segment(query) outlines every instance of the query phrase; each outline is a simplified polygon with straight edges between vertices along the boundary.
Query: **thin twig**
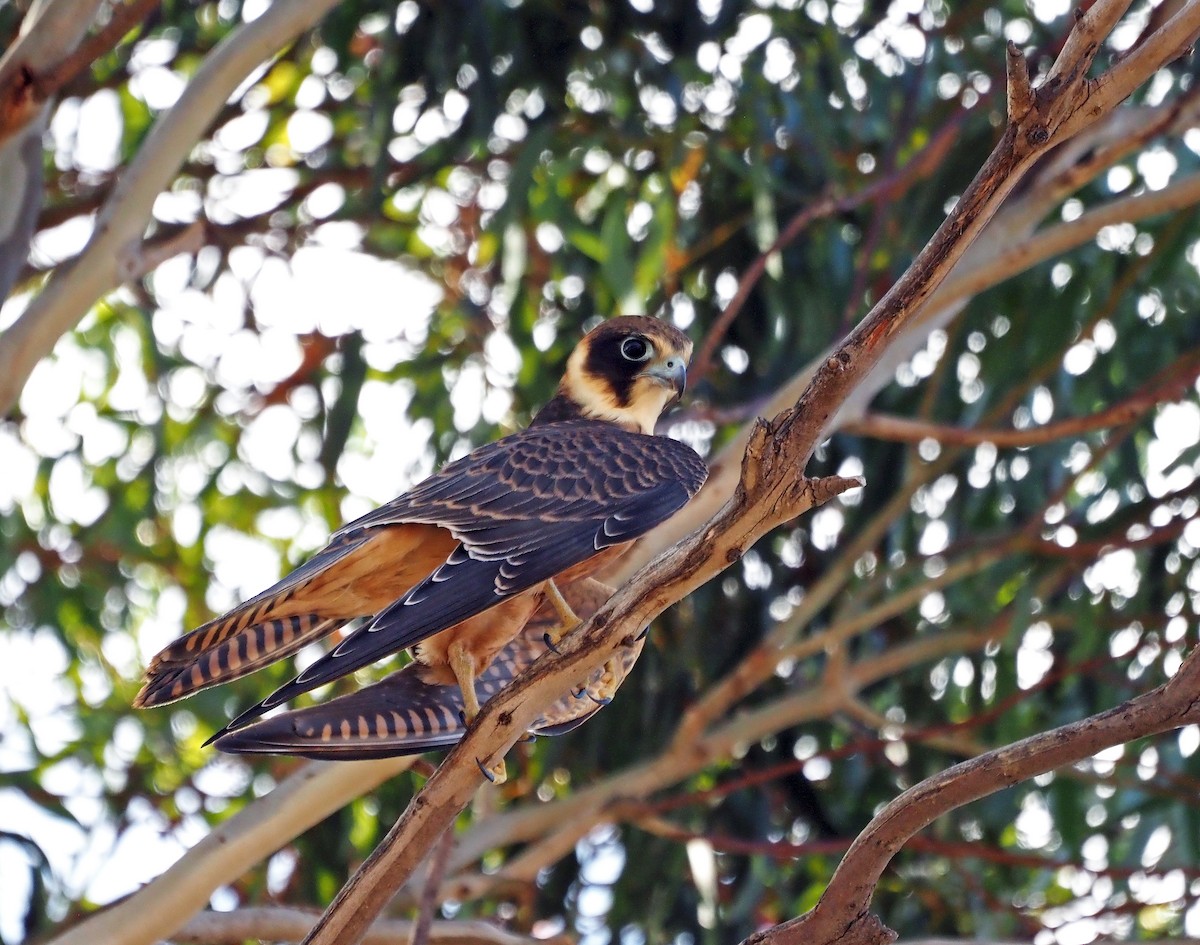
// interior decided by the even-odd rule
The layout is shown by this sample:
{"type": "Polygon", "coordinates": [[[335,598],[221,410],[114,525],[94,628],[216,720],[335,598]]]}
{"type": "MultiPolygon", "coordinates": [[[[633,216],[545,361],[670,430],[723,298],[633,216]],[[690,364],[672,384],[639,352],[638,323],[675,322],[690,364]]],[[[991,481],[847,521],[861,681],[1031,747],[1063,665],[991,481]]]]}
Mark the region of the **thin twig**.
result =
{"type": "Polygon", "coordinates": [[[433,848],[423,891],[418,904],[417,915],[412,927],[408,945],[429,945],[430,933],[438,900],[438,892],[446,872],[450,852],[453,847],[453,828],[448,826],[433,848]]]}
{"type": "Polygon", "coordinates": [[[1096,413],[1083,417],[1070,418],[1042,426],[1023,429],[977,429],[957,427],[883,414],[870,414],[849,423],[843,428],[846,432],[888,441],[914,443],[930,438],[940,443],[970,446],[988,443],[1005,448],[1018,448],[1034,446],[1130,423],[1161,404],[1176,401],[1187,395],[1200,373],[1200,359],[1195,351],[1191,356],[1181,360],[1164,383],[1160,377],[1130,397],[1096,413]]]}
{"type": "Polygon", "coordinates": [[[818,220],[848,212],[869,203],[892,200],[937,168],[959,134],[967,112],[958,113],[935,133],[929,143],[903,167],[853,194],[837,198],[828,195],[821,197],[797,211],[768,250],[760,254],[743,274],[733,297],[711,326],[698,349],[689,372],[694,385],[704,378],[711,370],[719,346],[765,271],[772,256],[790,244],[809,226],[818,220]]]}
{"type": "Polygon", "coordinates": [[[82,254],[72,264],[58,268],[42,290],[0,339],[0,416],[11,411],[32,368],[64,332],[79,321],[97,299],[120,283],[119,263],[131,243],[140,241],[156,198],[172,178],[204,130],[224,106],[225,101],[250,74],[301,33],[315,25],[337,0],[310,0],[306,3],[269,5],[260,17],[238,27],[217,45],[205,59],[174,106],[157,120],[132,163],[123,173],[98,216],[92,236],[82,254]]]}
{"type": "Polygon", "coordinates": [[[232,881],[276,849],[342,807],[352,799],[410,768],[416,759],[403,757],[375,761],[347,763],[303,762],[267,796],[260,799],[214,829],[163,874],[121,902],[90,916],[51,940],[50,945],[149,945],[169,937],[184,924],[185,918],[206,906],[215,888],[232,881]]]}
{"type": "MultiPolygon", "coordinates": [[[[109,22],[95,34],[85,39],[71,54],[54,66],[35,76],[36,87],[43,98],[51,97],[119,44],[126,34],[145,21],[160,4],[161,0],[130,0],[112,6],[109,22]]],[[[17,129],[0,129],[0,141],[7,134],[17,129]]]]}

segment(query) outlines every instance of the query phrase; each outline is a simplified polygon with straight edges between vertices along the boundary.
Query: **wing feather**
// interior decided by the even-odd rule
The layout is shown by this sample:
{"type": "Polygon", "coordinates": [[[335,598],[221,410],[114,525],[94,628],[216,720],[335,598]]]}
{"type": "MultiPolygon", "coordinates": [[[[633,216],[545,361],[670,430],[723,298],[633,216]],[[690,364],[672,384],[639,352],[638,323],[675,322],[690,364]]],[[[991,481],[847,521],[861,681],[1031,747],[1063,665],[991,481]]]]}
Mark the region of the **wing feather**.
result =
{"type": "Polygon", "coordinates": [[[635,539],[676,513],[701,486],[708,472],[701,458],[685,444],[663,437],[632,433],[596,420],[546,424],[490,444],[447,466],[409,492],[343,528],[334,539],[381,525],[421,523],[446,527],[461,544],[443,564],[293,680],[231,722],[226,731],[246,726],[271,708],[427,638],[590,559],[603,550],[635,539]]]}
{"type": "MultiPolygon", "coordinates": [[[[215,742],[220,750],[235,753],[268,753],[337,760],[368,759],[414,754],[452,746],[460,740],[467,729],[462,719],[463,699],[456,685],[431,683],[422,678],[422,666],[411,664],[375,684],[317,705],[276,715],[223,735],[215,742]]],[[[481,702],[512,683],[517,676],[547,651],[541,635],[555,618],[544,611],[531,620],[520,637],[510,642],[476,681],[476,692],[481,702]]],[[[599,681],[603,668],[563,695],[528,726],[530,734],[556,736],[574,730],[603,707],[586,695],[586,687],[599,681]]],[[[591,617],[607,598],[612,589],[586,578],[567,589],[568,600],[582,617],[591,617]]],[[[642,651],[642,639],[619,652],[617,686],[625,679],[642,651]]]]}

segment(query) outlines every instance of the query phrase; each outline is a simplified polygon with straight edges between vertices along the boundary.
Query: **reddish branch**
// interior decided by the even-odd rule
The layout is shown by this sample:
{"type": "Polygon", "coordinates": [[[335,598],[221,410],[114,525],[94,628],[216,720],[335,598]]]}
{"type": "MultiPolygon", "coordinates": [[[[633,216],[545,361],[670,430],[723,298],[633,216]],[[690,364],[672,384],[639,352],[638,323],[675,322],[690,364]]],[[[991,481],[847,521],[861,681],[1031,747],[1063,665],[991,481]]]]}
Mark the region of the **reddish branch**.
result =
{"type": "MultiPolygon", "coordinates": [[[[1083,862],[1063,859],[1050,859],[1038,854],[1000,848],[980,842],[950,841],[932,837],[915,836],[906,841],[905,848],[909,851],[958,860],[977,859],[999,865],[1029,869],[1054,870],[1073,868],[1098,876],[1126,879],[1136,874],[1155,875],[1155,871],[1142,866],[1090,866],[1083,862]]],[[[716,852],[747,856],[765,856],[781,861],[802,857],[843,853],[851,847],[852,840],[844,838],[799,842],[747,839],[724,834],[689,830],[659,818],[646,818],[635,822],[636,826],[656,836],[679,843],[699,840],[708,843],[716,852]]],[[[1200,878],[1200,867],[1184,867],[1172,866],[1163,872],[1178,872],[1189,878],[1200,878]]]]}
{"type": "Polygon", "coordinates": [[[1173,366],[1166,378],[1159,377],[1125,400],[1089,416],[1066,419],[1038,427],[1023,429],[970,429],[882,414],[868,414],[858,420],[847,423],[843,429],[847,432],[889,441],[916,443],[926,439],[932,439],[944,444],[971,446],[990,443],[1002,448],[1035,446],[1103,429],[1120,426],[1133,422],[1160,404],[1177,401],[1187,396],[1200,373],[1200,353],[1192,352],[1173,366]]]}
{"type": "Polygon", "coordinates": [[[1171,680],[1159,687],[1110,710],[990,752],[953,767],[904,792],[884,808],[852,844],[817,906],[807,915],[746,939],[745,945],[795,945],[836,941],[848,943],[882,943],[894,941],[894,934],[883,928],[868,911],[876,884],[893,856],[913,839],[915,834],[949,811],[1043,773],[1083,761],[1110,747],[1200,722],[1200,649],[1191,653],[1171,680]]]}
{"type": "MultiPolygon", "coordinates": [[[[840,747],[816,753],[804,759],[794,759],[740,774],[711,788],[667,796],[650,802],[627,802],[613,812],[613,816],[632,819],[654,814],[661,814],[688,807],[707,804],[741,790],[771,783],[801,770],[815,757],[833,762],[845,758],[873,755],[883,752],[895,739],[873,737],[858,739],[840,747]]],[[[1043,676],[1036,684],[1013,693],[983,711],[961,721],[901,730],[901,740],[908,744],[934,741],[950,735],[960,735],[992,723],[1021,704],[1048,688],[1059,685],[1067,678],[1092,674],[1112,665],[1114,659],[1106,653],[1078,663],[1063,665],[1043,676]]]]}
{"type": "Polygon", "coordinates": [[[31,120],[44,103],[115,47],[127,33],[145,20],[159,5],[160,0],[128,0],[130,2],[113,6],[109,22],[99,31],[85,40],[63,60],[47,68],[38,69],[34,64],[20,63],[6,76],[8,80],[0,90],[0,145],[31,120]]]}
{"type": "Polygon", "coordinates": [[[927,145],[901,169],[884,177],[854,194],[836,198],[825,195],[796,213],[770,248],[755,259],[740,279],[734,296],[712,325],[700,345],[689,372],[695,385],[711,371],[716,352],[729,328],[744,306],[754,288],[763,275],[772,256],[791,243],[814,222],[853,210],[870,203],[894,200],[921,179],[930,175],[940,166],[947,153],[957,140],[966,117],[966,112],[960,112],[935,133],[927,145]]]}
{"type": "MultiPolygon", "coordinates": [[[[1038,91],[1030,89],[1025,61],[1015,46],[1008,47],[1010,122],[993,154],[914,264],[817,372],[800,400],[771,421],[759,421],[751,433],[735,494],[712,520],[647,566],[595,616],[565,640],[560,655],[539,662],[517,682],[489,702],[463,740],[436,771],[381,844],[335,900],[306,941],[342,945],[355,943],[475,792],[482,779],[477,767],[508,750],[545,703],[599,664],[664,609],[732,564],[765,533],[850,487],[848,480],[810,480],[802,474],[836,410],[879,362],[891,339],[906,327],[1032,164],[1050,149],[1100,118],[1164,63],[1178,54],[1200,24],[1200,2],[1193,2],[1168,24],[1180,35],[1165,42],[1157,33],[1104,80],[1085,78],[1100,45],[1128,6],[1128,0],[1099,0],[1072,30],[1051,73],[1038,91]]],[[[754,938],[758,942],[881,942],[891,937],[867,912],[877,878],[903,843],[943,812],[1025,778],[1086,757],[1105,747],[1185,724],[1200,716],[1200,659],[1192,657],[1170,684],[1117,709],[974,759],[920,785],[893,802],[851,848],[821,904],[810,915],[754,938]]]]}
{"type": "Polygon", "coordinates": [[[428,945],[437,903],[437,892],[445,875],[450,852],[453,846],[453,834],[451,828],[447,830],[435,844],[425,885],[418,906],[417,914],[409,939],[409,945],[428,945]]]}

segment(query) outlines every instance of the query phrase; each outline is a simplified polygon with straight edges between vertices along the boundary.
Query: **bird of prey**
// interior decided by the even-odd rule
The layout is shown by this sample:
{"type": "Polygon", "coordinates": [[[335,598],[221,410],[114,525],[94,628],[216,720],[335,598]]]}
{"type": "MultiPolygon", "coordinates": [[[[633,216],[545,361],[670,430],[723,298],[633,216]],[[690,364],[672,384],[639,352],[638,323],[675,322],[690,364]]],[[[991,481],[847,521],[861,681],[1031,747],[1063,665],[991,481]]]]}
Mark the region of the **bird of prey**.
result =
{"type": "Polygon", "coordinates": [[[527,429],[484,446],[442,468],[408,492],[338,530],[324,549],[268,590],[174,642],[154,657],[134,705],[145,707],[166,703],[252,672],[355,620],[364,622],[297,677],[235,719],[212,740],[247,725],[278,705],[403,649],[410,649],[429,683],[458,683],[468,724],[480,708],[474,682],[545,600],[555,609],[559,627],[546,635],[550,646],[579,621],[560,590],[596,572],[645,533],[677,512],[706,480],[707,466],[689,446],[652,432],[659,417],[683,392],[692,343],[674,327],[648,316],[609,319],[584,336],[571,355],[555,396],[539,411],[527,429]]]}
{"type": "MultiPolygon", "coordinates": [[[[226,733],[216,743],[221,750],[233,753],[273,753],[321,759],[356,760],[414,754],[455,745],[467,731],[463,696],[458,686],[431,681],[428,666],[414,661],[374,684],[322,703],[258,720],[247,727],[226,733]]],[[[610,700],[635,664],[644,644],[643,635],[621,649],[617,658],[572,687],[535,719],[526,730],[531,735],[559,735],[574,730],[610,700]]],[[[545,602],[517,636],[504,647],[474,684],[478,699],[486,700],[508,685],[548,649],[543,637],[558,624],[558,614],[545,602]]],[[[588,620],[607,600],[614,589],[588,577],[564,588],[564,597],[581,620],[588,620]]]]}

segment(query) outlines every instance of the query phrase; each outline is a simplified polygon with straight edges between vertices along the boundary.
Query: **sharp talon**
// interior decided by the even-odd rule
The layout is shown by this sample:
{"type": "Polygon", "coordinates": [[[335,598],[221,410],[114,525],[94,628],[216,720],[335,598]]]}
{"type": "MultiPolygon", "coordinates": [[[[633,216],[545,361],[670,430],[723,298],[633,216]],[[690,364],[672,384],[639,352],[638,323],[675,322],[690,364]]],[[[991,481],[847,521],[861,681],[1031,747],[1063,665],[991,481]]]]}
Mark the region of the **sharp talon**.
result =
{"type": "Polygon", "coordinates": [[[459,709],[458,713],[458,717],[461,724],[465,726],[469,724],[466,715],[465,711],[463,709],[459,709]]]}
{"type": "Polygon", "coordinates": [[[543,640],[548,649],[557,655],[561,655],[561,652],[553,641],[549,632],[545,632],[543,635],[543,640]]]}
{"type": "Polygon", "coordinates": [[[587,696],[595,703],[600,706],[604,706],[610,704],[612,700],[612,697],[602,698],[604,699],[597,698],[588,691],[587,696]]]}
{"type": "Polygon", "coordinates": [[[646,638],[650,631],[650,625],[647,625],[637,636],[634,641],[640,641],[646,638]]]}
{"type": "Polygon", "coordinates": [[[481,773],[488,782],[493,784],[496,783],[496,776],[487,768],[484,765],[477,757],[476,759],[476,763],[481,773]]]}
{"type": "Polygon", "coordinates": [[[523,744],[531,743],[536,741],[537,735],[531,732],[528,732],[518,740],[518,743],[523,744]]]}
{"type": "Polygon", "coordinates": [[[579,689],[571,691],[571,695],[576,699],[579,699],[583,698],[587,691],[585,686],[579,689]]]}

